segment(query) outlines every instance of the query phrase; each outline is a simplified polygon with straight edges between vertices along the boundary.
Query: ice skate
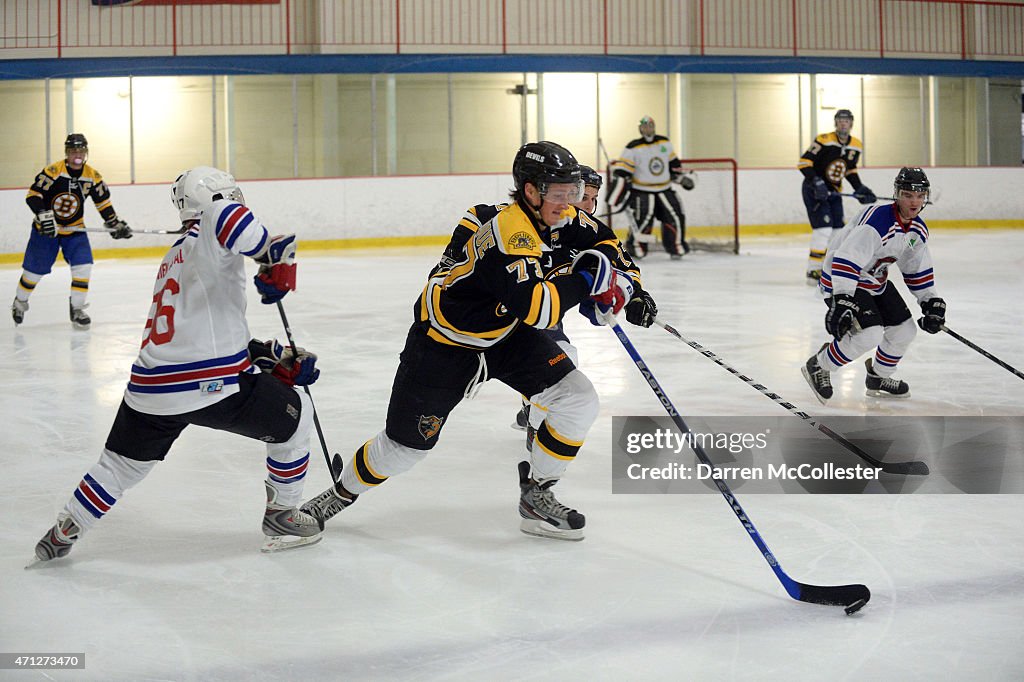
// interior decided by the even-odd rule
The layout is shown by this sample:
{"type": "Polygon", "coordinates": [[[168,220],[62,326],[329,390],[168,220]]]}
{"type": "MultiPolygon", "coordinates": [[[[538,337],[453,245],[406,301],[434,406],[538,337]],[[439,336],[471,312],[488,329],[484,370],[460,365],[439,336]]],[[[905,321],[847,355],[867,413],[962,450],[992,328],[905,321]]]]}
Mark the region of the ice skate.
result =
{"type": "Polygon", "coordinates": [[[21,324],[23,322],[25,313],[29,309],[29,305],[28,301],[22,301],[16,297],[12,302],[11,311],[13,320],[16,326],[21,324]]]}
{"type": "Polygon", "coordinates": [[[300,508],[302,512],[314,518],[322,530],[326,522],[356,501],[359,495],[344,496],[336,490],[336,483],[315,497],[303,504],[300,508]]]}
{"type": "Polygon", "coordinates": [[[530,403],[524,402],[521,409],[517,414],[514,423],[510,426],[516,430],[525,431],[527,428],[529,423],[530,407],[530,403]]]}
{"type": "MultiPolygon", "coordinates": [[[[814,392],[816,398],[824,405],[833,395],[833,390],[830,378],[830,373],[822,368],[817,358],[818,353],[814,353],[807,361],[801,369],[801,371],[805,379],[814,392]]],[[[822,350],[829,344],[825,343],[822,347],[822,350]]]]}
{"type": "Polygon", "coordinates": [[[811,270],[807,271],[805,281],[808,286],[818,286],[821,275],[821,270],[811,270]]]}
{"type": "Polygon", "coordinates": [[[314,517],[294,507],[286,507],[276,503],[277,491],[265,481],[267,501],[262,527],[265,537],[261,550],[266,553],[280,551],[317,543],[321,538],[321,525],[314,517]]]}
{"type": "Polygon", "coordinates": [[[635,240],[633,237],[628,238],[625,246],[629,254],[636,260],[642,259],[647,256],[648,250],[647,246],[644,242],[635,240]]]}
{"type": "Polygon", "coordinates": [[[873,368],[872,359],[868,358],[865,363],[867,374],[865,381],[866,389],[866,395],[878,398],[891,398],[902,399],[910,397],[910,392],[909,385],[904,381],[890,377],[883,377],[874,373],[873,368]]]}
{"type": "Polygon", "coordinates": [[[88,306],[88,304],[84,304],[79,307],[74,307],[69,298],[69,311],[70,319],[75,329],[80,330],[89,330],[91,323],[91,318],[85,313],[84,308],[88,306]]]}
{"type": "Polygon", "coordinates": [[[40,562],[45,562],[57,558],[61,558],[67,555],[71,550],[73,543],[78,540],[81,534],[81,530],[72,517],[66,511],[58,515],[57,522],[39,541],[35,547],[35,557],[40,562]]]}
{"type": "Polygon", "coordinates": [[[535,481],[530,476],[530,463],[523,461],[518,466],[520,479],[521,497],[519,505],[519,512],[522,519],[520,528],[523,533],[535,536],[576,541],[583,539],[583,529],[586,523],[584,515],[559,503],[551,491],[551,487],[556,483],[557,479],[535,481]]]}

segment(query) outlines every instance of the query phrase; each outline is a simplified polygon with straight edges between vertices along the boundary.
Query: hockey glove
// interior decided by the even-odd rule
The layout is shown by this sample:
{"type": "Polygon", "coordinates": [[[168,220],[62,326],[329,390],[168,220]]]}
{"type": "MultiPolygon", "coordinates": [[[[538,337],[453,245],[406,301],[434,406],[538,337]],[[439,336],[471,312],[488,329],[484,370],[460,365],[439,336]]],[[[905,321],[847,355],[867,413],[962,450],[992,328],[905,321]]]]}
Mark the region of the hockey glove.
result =
{"type": "Polygon", "coordinates": [[[924,301],[921,304],[923,316],[918,323],[921,328],[928,333],[935,334],[941,331],[945,321],[946,305],[943,299],[938,297],[934,297],[924,301]]]}
{"type": "Polygon", "coordinates": [[[32,225],[42,236],[51,238],[57,236],[57,226],[55,220],[54,214],[52,210],[45,210],[38,213],[32,225]]]}
{"type": "Polygon", "coordinates": [[[854,197],[862,204],[872,204],[877,202],[877,198],[873,191],[865,185],[862,185],[854,191],[854,197]]]}
{"type": "Polygon", "coordinates": [[[272,237],[264,253],[255,259],[262,265],[254,279],[254,283],[261,296],[262,303],[267,304],[277,303],[290,291],[296,289],[296,273],[295,254],[296,250],[295,235],[286,235],[272,237]]]}
{"type": "Polygon", "coordinates": [[[113,239],[130,239],[132,236],[132,231],[126,222],[116,217],[114,217],[104,222],[105,228],[113,239]]]}
{"type": "Polygon", "coordinates": [[[614,214],[623,211],[628,207],[632,195],[631,178],[617,174],[613,176],[612,183],[607,195],[607,201],[610,212],[614,214]]]}
{"type": "Polygon", "coordinates": [[[625,306],[626,316],[627,321],[632,324],[647,328],[652,325],[657,315],[658,311],[656,303],[648,292],[636,287],[633,297],[625,306]]]}
{"type": "Polygon", "coordinates": [[[814,200],[820,202],[824,201],[828,199],[829,191],[828,187],[824,180],[821,177],[815,176],[811,182],[813,195],[814,200]]]}
{"type": "Polygon", "coordinates": [[[696,184],[696,173],[692,171],[682,171],[675,180],[684,190],[689,191],[694,189],[696,184]]]}
{"type": "Polygon", "coordinates": [[[839,293],[833,296],[829,301],[829,310],[826,314],[825,325],[827,332],[836,339],[840,339],[849,331],[860,314],[860,308],[852,295],[839,293]]]}
{"type": "Polygon", "coordinates": [[[268,372],[283,383],[289,386],[299,385],[304,386],[314,383],[319,377],[320,371],[315,365],[317,356],[297,346],[298,355],[294,354],[290,347],[285,347],[274,339],[263,342],[253,339],[249,345],[249,353],[253,363],[263,371],[268,372]]]}

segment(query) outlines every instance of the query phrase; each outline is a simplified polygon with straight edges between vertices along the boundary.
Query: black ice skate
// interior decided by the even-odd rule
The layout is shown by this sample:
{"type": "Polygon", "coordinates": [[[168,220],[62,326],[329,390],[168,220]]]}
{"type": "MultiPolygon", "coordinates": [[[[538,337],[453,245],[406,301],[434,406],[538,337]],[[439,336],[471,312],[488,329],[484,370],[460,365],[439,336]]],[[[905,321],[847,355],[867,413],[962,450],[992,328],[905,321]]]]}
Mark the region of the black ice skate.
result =
{"type": "MultiPolygon", "coordinates": [[[[801,371],[805,379],[814,392],[816,398],[824,405],[833,395],[833,390],[830,378],[830,373],[821,366],[817,358],[818,353],[814,353],[806,362],[801,371]]],[[[822,347],[822,350],[829,344],[825,343],[822,347]]]]}
{"type": "Polygon", "coordinates": [[[558,479],[535,481],[530,476],[530,463],[523,461],[518,466],[520,479],[521,497],[519,507],[519,512],[522,519],[520,528],[523,533],[536,536],[576,541],[583,539],[583,529],[586,523],[584,515],[559,503],[550,490],[558,479]]]}
{"type": "Polygon", "coordinates": [[[904,381],[890,377],[883,377],[874,373],[873,368],[872,359],[868,358],[865,363],[867,374],[865,381],[866,391],[866,395],[872,397],[904,399],[910,397],[910,392],[909,385],[904,381]]]}
{"type": "Polygon", "coordinates": [[[517,430],[526,431],[529,424],[529,418],[531,406],[529,402],[524,402],[521,409],[517,414],[514,423],[510,426],[517,430]]]}
{"type": "Polygon", "coordinates": [[[89,304],[85,304],[80,307],[74,307],[69,298],[69,315],[74,328],[78,330],[88,330],[91,324],[91,318],[84,312],[84,308],[89,304]]]}
{"type": "Polygon", "coordinates": [[[344,495],[335,488],[341,483],[333,485],[301,506],[300,510],[314,518],[322,530],[326,522],[335,516],[358,499],[358,495],[344,495]]]}
{"type": "Polygon", "coordinates": [[[262,524],[262,529],[266,537],[261,552],[274,552],[317,543],[321,538],[321,524],[312,516],[294,507],[286,507],[276,502],[277,490],[265,481],[267,500],[265,513],[262,524]]]}
{"type": "Polygon", "coordinates": [[[82,531],[69,514],[62,512],[58,517],[57,522],[38,542],[35,548],[35,554],[38,561],[43,562],[66,556],[70,551],[74,542],[78,540],[82,531]]]}
{"type": "Polygon", "coordinates": [[[16,326],[21,324],[23,321],[25,312],[29,309],[29,305],[28,301],[22,301],[15,297],[12,304],[11,311],[13,320],[16,326]]]}

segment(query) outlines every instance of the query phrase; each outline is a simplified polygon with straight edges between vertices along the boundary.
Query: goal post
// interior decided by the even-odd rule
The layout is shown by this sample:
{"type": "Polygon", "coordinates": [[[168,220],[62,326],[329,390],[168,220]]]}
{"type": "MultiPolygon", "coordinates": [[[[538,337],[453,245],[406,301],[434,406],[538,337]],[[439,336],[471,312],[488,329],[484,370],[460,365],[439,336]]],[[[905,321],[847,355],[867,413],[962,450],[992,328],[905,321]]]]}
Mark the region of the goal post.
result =
{"type": "MultiPolygon", "coordinates": [[[[694,187],[688,191],[674,183],[671,187],[678,195],[686,216],[686,240],[692,249],[739,254],[739,228],[738,165],[734,158],[688,158],[680,159],[684,171],[693,173],[694,187]]],[[[611,227],[629,231],[629,216],[621,212],[604,216],[611,227]]],[[[653,232],[656,237],[649,246],[656,249],[660,248],[660,225],[656,220],[653,232]]]]}

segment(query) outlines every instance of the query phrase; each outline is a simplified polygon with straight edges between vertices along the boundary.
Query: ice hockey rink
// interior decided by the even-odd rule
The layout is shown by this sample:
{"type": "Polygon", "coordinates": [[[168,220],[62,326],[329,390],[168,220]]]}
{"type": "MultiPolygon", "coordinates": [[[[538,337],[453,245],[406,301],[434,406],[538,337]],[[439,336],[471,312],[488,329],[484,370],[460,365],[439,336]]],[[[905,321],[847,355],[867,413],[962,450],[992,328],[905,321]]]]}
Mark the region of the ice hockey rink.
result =
{"type": "MultiPolygon", "coordinates": [[[[798,679],[1003,680],[1024,678],[1024,495],[929,493],[927,480],[912,494],[736,494],[760,533],[792,579],[817,584],[866,583],[874,595],[856,615],[790,599],[721,495],[612,495],[612,415],[663,415],[662,408],[613,335],[570,311],[565,324],[602,399],[601,417],[555,493],[587,516],[586,540],[577,543],[528,537],[518,531],[516,463],[523,457],[523,434],[510,428],[519,397],[496,381],[456,409],[427,460],[368,494],[330,523],[319,545],[271,555],[260,554],[265,454],[260,443],[194,427],[187,430],[166,459],[62,560],[26,571],[35,544],[99,453],[123,392],[148,310],[157,259],[99,260],[90,283],[91,331],[72,331],[67,312],[68,268],[62,263],[36,289],[24,325],[0,332],[5,516],[0,533],[2,651],[85,653],[84,671],[0,671],[2,679],[135,680],[447,680],[798,679]]],[[[816,403],[798,368],[824,340],[824,305],[803,280],[806,236],[744,241],[741,256],[695,252],[679,263],[655,253],[640,264],[663,320],[818,419],[846,415],[1024,416],[1024,381],[948,336],[919,334],[900,367],[914,395],[904,402],[865,397],[863,360],[834,375],[837,396],[827,408],[816,403]]],[[[346,457],[382,428],[393,375],[422,281],[441,248],[306,253],[299,247],[299,289],[284,300],[297,343],[319,353],[322,376],[312,389],[329,447],[346,457]]],[[[948,303],[948,326],[1017,368],[1023,368],[1024,231],[933,230],[936,288],[948,303]]],[[[684,416],[778,415],[800,420],[661,329],[623,326],[684,416]]],[[[285,338],[275,307],[260,305],[253,290],[248,317],[253,336],[285,338]]],[[[306,496],[324,490],[330,478],[314,437],[306,496]]],[[[0,268],[0,291],[13,296],[20,268],[0,268]]],[[[1011,471],[1020,472],[1021,451],[1005,453],[1011,471]]],[[[140,246],[162,238],[139,235],[140,246]]]]}

